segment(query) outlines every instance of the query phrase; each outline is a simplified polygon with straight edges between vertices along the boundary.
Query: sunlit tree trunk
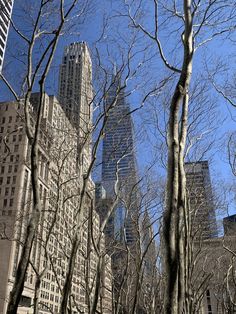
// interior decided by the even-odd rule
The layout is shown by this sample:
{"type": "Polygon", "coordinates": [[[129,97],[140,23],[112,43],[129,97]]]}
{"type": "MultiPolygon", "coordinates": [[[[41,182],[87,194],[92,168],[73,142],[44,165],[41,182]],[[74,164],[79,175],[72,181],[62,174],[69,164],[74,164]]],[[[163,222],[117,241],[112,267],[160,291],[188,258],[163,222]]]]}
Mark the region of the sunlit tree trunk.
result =
{"type": "Polygon", "coordinates": [[[168,128],[168,166],[166,198],[166,209],[164,215],[163,235],[165,255],[166,283],[164,313],[182,313],[185,295],[185,248],[185,231],[184,216],[186,213],[186,195],[184,165],[184,153],[187,123],[188,90],[192,73],[193,43],[192,15],[191,12],[191,0],[183,0],[184,10],[185,28],[182,40],[184,48],[184,54],[182,67],[180,77],[177,84],[171,101],[168,128]]]}

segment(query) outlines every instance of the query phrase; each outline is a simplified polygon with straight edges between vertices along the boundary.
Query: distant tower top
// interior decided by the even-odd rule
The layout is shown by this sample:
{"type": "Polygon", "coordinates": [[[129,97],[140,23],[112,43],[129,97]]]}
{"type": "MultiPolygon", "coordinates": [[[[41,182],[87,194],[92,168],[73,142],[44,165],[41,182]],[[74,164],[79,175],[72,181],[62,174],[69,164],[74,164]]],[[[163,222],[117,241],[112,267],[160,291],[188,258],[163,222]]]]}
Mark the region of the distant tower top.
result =
{"type": "Polygon", "coordinates": [[[65,47],[61,65],[60,65],[58,98],[67,116],[73,125],[77,128],[79,141],[80,150],[85,147],[87,152],[85,154],[89,160],[91,137],[89,134],[91,133],[92,117],[92,101],[93,97],[92,80],[92,63],[88,47],[85,42],[75,42],[65,47]]]}

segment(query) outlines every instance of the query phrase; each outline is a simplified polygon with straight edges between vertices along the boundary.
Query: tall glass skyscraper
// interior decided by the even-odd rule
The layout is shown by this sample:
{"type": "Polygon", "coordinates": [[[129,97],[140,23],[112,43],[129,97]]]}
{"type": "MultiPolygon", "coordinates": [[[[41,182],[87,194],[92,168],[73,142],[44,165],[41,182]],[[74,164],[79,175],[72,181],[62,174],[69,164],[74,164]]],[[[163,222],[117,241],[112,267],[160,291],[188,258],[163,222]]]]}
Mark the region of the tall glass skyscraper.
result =
{"type": "Polygon", "coordinates": [[[130,205],[128,209],[121,200],[117,206],[114,219],[114,229],[116,237],[120,240],[122,239],[122,231],[125,226],[126,232],[126,239],[128,244],[134,242],[134,231],[137,212],[137,204],[136,200],[137,194],[137,189],[134,187],[137,181],[136,163],[134,149],[133,126],[132,118],[130,114],[130,107],[126,100],[124,90],[120,91],[120,80],[117,76],[113,76],[113,83],[108,93],[107,102],[108,118],[104,132],[102,164],[102,184],[106,191],[108,198],[114,198],[115,194],[115,185],[117,185],[122,199],[124,200],[128,198],[130,199],[130,205]]]}
{"type": "Polygon", "coordinates": [[[8,33],[10,24],[10,20],[12,12],[13,4],[14,1],[12,0],[0,0],[0,74],[2,71],[3,62],[6,46],[8,33]]]}
{"type": "Polygon", "coordinates": [[[102,183],[109,197],[114,197],[114,187],[118,178],[119,182],[119,187],[126,189],[133,183],[136,182],[136,166],[134,150],[133,129],[133,125],[132,118],[130,114],[130,107],[125,98],[125,94],[124,90],[119,92],[120,79],[116,79],[109,90],[107,100],[108,118],[104,132],[102,164],[102,183]],[[111,106],[110,111],[108,108],[111,106]]]}

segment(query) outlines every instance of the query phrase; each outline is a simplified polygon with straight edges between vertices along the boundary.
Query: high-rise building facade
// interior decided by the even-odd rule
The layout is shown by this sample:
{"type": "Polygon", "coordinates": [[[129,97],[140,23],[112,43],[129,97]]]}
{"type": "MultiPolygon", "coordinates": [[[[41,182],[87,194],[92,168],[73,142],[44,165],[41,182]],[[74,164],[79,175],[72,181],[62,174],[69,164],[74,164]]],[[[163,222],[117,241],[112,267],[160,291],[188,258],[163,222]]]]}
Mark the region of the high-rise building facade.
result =
{"type": "MultiPolygon", "coordinates": [[[[39,143],[39,179],[42,210],[39,224],[31,254],[31,264],[28,268],[27,275],[17,314],[32,313],[32,307],[35,289],[36,275],[35,268],[39,274],[46,270],[41,282],[39,293],[39,314],[45,314],[49,312],[58,313],[62,296],[61,289],[65,280],[68,263],[68,257],[71,253],[73,233],[78,223],[78,205],[80,196],[81,184],[77,168],[77,131],[67,118],[62,108],[55,97],[45,95],[43,114],[39,143]]],[[[23,104],[12,103],[1,103],[0,110],[0,157],[0,233],[2,237],[0,244],[0,314],[5,314],[9,295],[15,279],[15,273],[22,249],[28,220],[32,210],[32,195],[30,157],[30,146],[25,131],[23,104]]],[[[88,304],[93,298],[97,273],[97,257],[91,239],[91,231],[96,239],[99,235],[99,215],[93,210],[94,194],[94,183],[89,179],[83,207],[83,221],[80,235],[81,239],[76,258],[71,291],[74,312],[81,311],[86,314],[88,310],[88,304]],[[93,221],[93,227],[92,232],[89,221],[93,221]]],[[[104,255],[102,274],[102,284],[99,297],[99,310],[103,313],[111,313],[111,269],[109,256],[104,255]]],[[[38,94],[34,94],[32,100],[31,124],[34,128],[35,113],[33,107],[37,105],[38,94]]],[[[103,237],[99,245],[104,246],[103,237]]]]}
{"type": "Polygon", "coordinates": [[[189,162],[185,163],[186,180],[187,188],[187,192],[189,203],[189,208],[192,226],[192,232],[199,238],[206,238],[217,237],[217,230],[216,217],[210,175],[208,161],[199,161],[197,162],[189,162]]]}
{"type": "Polygon", "coordinates": [[[121,201],[117,204],[114,217],[114,233],[119,240],[122,241],[123,234],[122,230],[126,228],[126,239],[127,243],[132,244],[135,240],[135,223],[137,216],[137,186],[135,186],[137,182],[137,175],[135,154],[134,150],[133,125],[132,118],[130,112],[130,107],[126,100],[125,91],[120,87],[121,82],[119,76],[114,76],[113,81],[107,95],[106,105],[107,105],[106,109],[108,113],[108,118],[105,126],[104,133],[102,157],[102,182],[107,194],[107,198],[114,198],[115,194],[115,185],[124,201],[129,198],[131,200],[129,208],[121,201]]]}
{"type": "Polygon", "coordinates": [[[91,141],[92,137],[91,133],[92,123],[92,102],[93,98],[92,79],[92,63],[88,47],[85,42],[75,42],[65,47],[61,65],[60,65],[58,97],[65,111],[68,118],[77,129],[79,140],[79,148],[80,162],[85,166],[87,165],[86,171],[90,162],[91,161],[86,159],[91,156],[91,141]]]}
{"type": "MultiPolygon", "coordinates": [[[[114,299],[114,307],[116,312],[120,308],[119,312],[126,313],[131,312],[135,298],[135,288],[138,284],[138,275],[137,266],[140,260],[140,239],[139,226],[140,204],[136,164],[133,130],[133,124],[129,105],[127,101],[125,91],[121,84],[121,79],[118,74],[114,74],[112,78],[112,82],[106,96],[106,110],[107,116],[104,131],[102,158],[102,178],[100,188],[103,186],[106,192],[106,196],[97,201],[97,210],[102,221],[110,211],[110,215],[105,228],[106,247],[112,258],[113,283],[114,299]]],[[[144,313],[139,310],[140,300],[137,303],[137,313],[144,313]]],[[[101,192],[96,194],[101,195],[101,192]]]]}
{"type": "Polygon", "coordinates": [[[112,107],[108,112],[108,118],[105,127],[104,132],[102,164],[102,183],[109,197],[114,197],[114,188],[117,178],[120,182],[120,186],[126,188],[133,183],[136,182],[136,163],[134,150],[133,127],[132,118],[130,114],[130,107],[125,98],[125,91],[120,89],[120,78],[114,78],[114,81],[108,92],[107,103],[107,108],[112,107]],[[128,179],[129,184],[126,183],[128,179]]]}
{"type": "Polygon", "coordinates": [[[5,52],[8,34],[9,30],[11,14],[12,14],[13,4],[14,1],[12,0],[0,0],[0,74],[2,71],[2,69],[5,52]]]}

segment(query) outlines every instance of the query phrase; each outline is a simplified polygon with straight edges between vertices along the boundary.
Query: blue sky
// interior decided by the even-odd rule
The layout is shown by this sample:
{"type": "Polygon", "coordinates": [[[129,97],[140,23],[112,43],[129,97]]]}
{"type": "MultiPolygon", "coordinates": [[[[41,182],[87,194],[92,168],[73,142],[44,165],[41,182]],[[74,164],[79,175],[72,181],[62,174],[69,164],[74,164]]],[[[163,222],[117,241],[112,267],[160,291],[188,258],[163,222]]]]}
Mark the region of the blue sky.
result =
{"type": "MultiPolygon", "coordinates": [[[[64,46],[74,41],[87,41],[93,53],[93,44],[101,34],[102,26],[102,22],[105,17],[110,17],[112,12],[113,18],[109,20],[108,35],[104,35],[103,42],[99,47],[102,56],[106,58],[107,54],[106,45],[106,41],[112,37],[114,41],[109,43],[110,47],[114,47],[111,58],[115,58],[119,59],[117,46],[119,38],[123,36],[124,40],[129,40],[132,31],[127,31],[127,19],[116,17],[121,8],[118,1],[95,1],[93,8],[86,18],[83,24],[74,27],[70,35],[63,36],[59,44],[49,78],[47,82],[47,92],[57,94],[58,76],[58,65],[60,64],[64,46]]],[[[217,182],[220,180],[231,183],[234,178],[231,173],[226,156],[226,134],[235,131],[235,123],[230,116],[235,114],[235,110],[230,107],[227,102],[214,92],[213,88],[209,88],[209,97],[217,104],[217,118],[220,118],[214,135],[216,143],[210,152],[205,155],[204,159],[210,158],[212,161],[210,167],[213,182],[216,182],[216,188],[220,190],[217,182]]],[[[214,68],[214,64],[221,62],[225,71],[220,71],[216,78],[219,85],[223,85],[227,78],[229,79],[235,72],[234,63],[235,65],[235,45],[233,41],[225,40],[220,40],[216,39],[197,51],[194,61],[192,84],[198,76],[202,76],[202,80],[207,80],[206,66],[210,69],[214,68]]],[[[145,54],[151,58],[143,68],[138,72],[144,77],[136,77],[136,81],[132,79],[128,84],[129,91],[135,86],[137,82],[141,83],[144,78],[147,82],[143,88],[147,91],[147,84],[160,81],[167,73],[165,68],[158,57],[155,46],[150,46],[144,54],[138,54],[133,63],[133,69],[145,54]],[[146,79],[149,74],[150,80],[146,79]]],[[[157,137],[150,133],[150,127],[146,125],[143,118],[150,109],[148,102],[143,108],[140,114],[138,112],[133,116],[137,133],[143,126],[152,143],[152,148],[148,140],[138,141],[137,150],[138,161],[141,173],[145,166],[151,161],[159,146],[155,142],[157,137]]],[[[168,36],[168,29],[165,25],[173,27],[172,20],[166,22],[164,16],[160,18],[164,25],[160,32],[160,36],[169,61],[178,64],[181,59],[182,51],[175,33],[168,36]]],[[[21,47],[14,33],[11,30],[9,38],[5,63],[5,68],[10,80],[17,86],[18,76],[21,72],[22,67],[22,63],[11,57],[17,49],[21,55],[21,47]]],[[[145,93],[144,91],[138,88],[129,98],[129,102],[132,108],[140,106],[140,100],[145,93]]],[[[14,9],[15,21],[18,26],[24,29],[24,23],[19,14],[21,3],[16,0],[14,9]]],[[[147,17],[143,20],[148,29],[152,29],[152,18],[153,12],[146,2],[147,17]]],[[[1,92],[0,99],[4,100],[12,98],[5,88],[0,84],[1,92]]],[[[135,49],[140,49],[143,40],[143,44],[152,44],[146,39],[140,38],[135,49]]],[[[163,173],[163,169],[156,165],[156,175],[163,173]]],[[[156,104],[158,110],[162,105],[161,101],[158,97],[156,104]]],[[[234,205],[233,201],[230,206],[230,213],[235,213],[234,205]]],[[[110,64],[108,59],[103,60],[104,64],[110,64]]],[[[161,113],[160,119],[164,118],[161,113]]]]}

